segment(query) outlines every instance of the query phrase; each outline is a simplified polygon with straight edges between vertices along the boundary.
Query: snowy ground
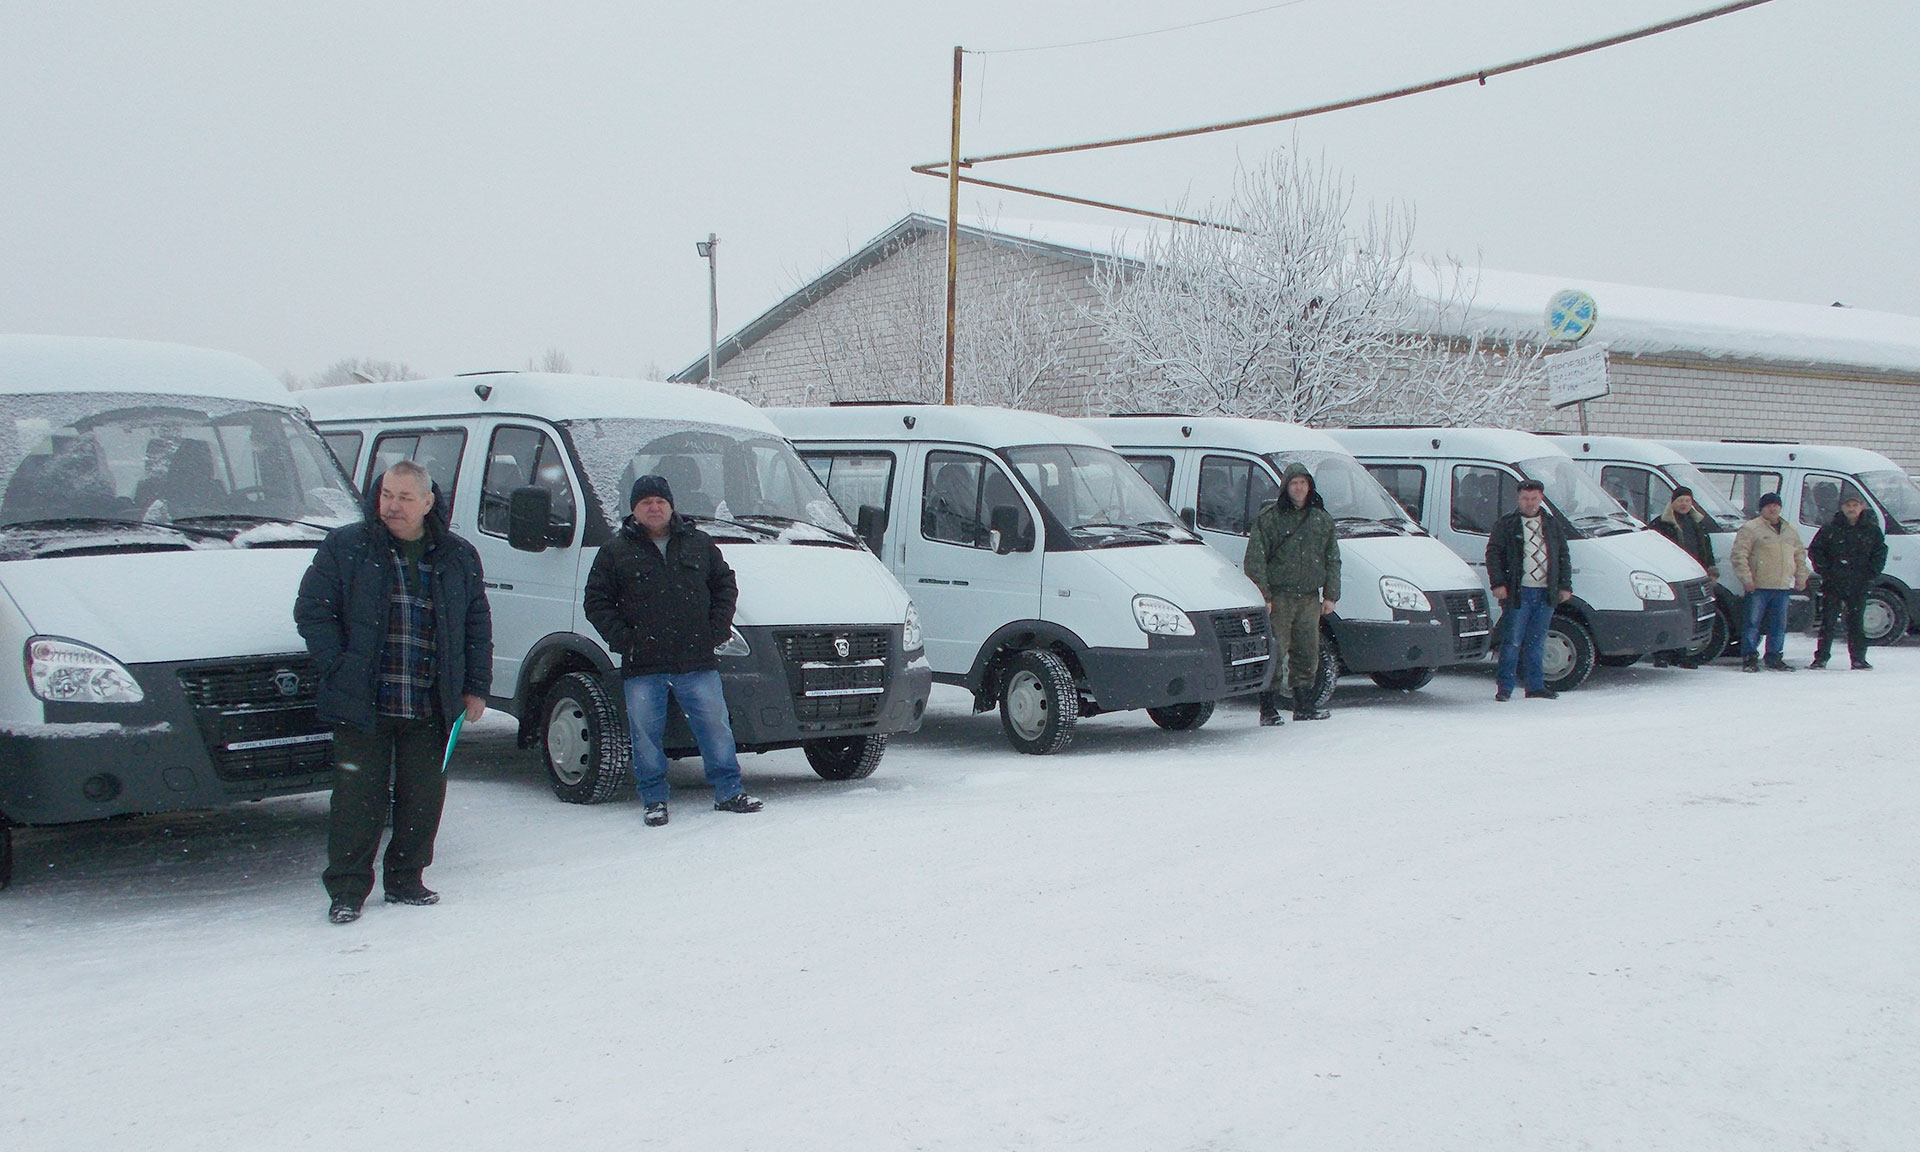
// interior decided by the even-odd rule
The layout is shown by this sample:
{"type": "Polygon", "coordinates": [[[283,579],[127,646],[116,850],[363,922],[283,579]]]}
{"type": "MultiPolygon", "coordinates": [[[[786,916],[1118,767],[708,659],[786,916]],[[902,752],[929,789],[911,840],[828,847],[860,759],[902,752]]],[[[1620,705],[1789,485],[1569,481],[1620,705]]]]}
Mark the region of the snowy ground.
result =
{"type": "Polygon", "coordinates": [[[304,797],[200,814],[20,833],[17,885],[0,897],[0,1146],[8,1149],[491,1148],[880,1149],[1913,1149],[1920,1115],[1920,915],[1913,850],[1920,812],[1914,741],[1920,647],[1876,651],[1877,672],[1606,671],[1563,700],[1494,704],[1484,669],[1445,675],[1410,697],[1347,681],[1330,722],[1260,730],[1249,707],[1226,709],[1200,733],[1162,734],[1137,713],[1087,722],[1068,754],[1024,759],[944,689],[923,733],[896,745],[871,781],[824,785],[794,752],[748,758],[749,786],[769,802],[757,817],[710,812],[693,763],[680,764],[673,824],[649,831],[632,800],[591,809],[558,804],[502,720],[480,726],[450,794],[431,909],[371,906],[356,926],[323,922],[324,798],[304,797]]]}

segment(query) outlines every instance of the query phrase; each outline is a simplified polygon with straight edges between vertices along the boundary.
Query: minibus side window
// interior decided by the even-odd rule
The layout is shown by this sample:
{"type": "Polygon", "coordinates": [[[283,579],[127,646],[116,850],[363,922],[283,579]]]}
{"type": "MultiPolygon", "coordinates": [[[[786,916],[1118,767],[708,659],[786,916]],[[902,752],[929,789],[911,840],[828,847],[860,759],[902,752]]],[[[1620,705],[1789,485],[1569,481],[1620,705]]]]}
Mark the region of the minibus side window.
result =
{"type": "Polygon", "coordinates": [[[1479,535],[1490,535],[1499,518],[1517,507],[1518,480],[1500,469],[1469,465],[1458,465],[1453,468],[1451,497],[1450,524],[1454,530],[1479,535]]]}
{"type": "Polygon", "coordinates": [[[1663,513],[1671,501],[1672,487],[1662,476],[1648,469],[1618,465],[1607,465],[1601,471],[1601,484],[1608,494],[1618,501],[1633,515],[1643,521],[1649,521],[1663,513]]]}
{"type": "Polygon", "coordinates": [[[374,440],[371,471],[366,481],[370,487],[392,464],[404,459],[413,460],[426,468],[430,477],[440,490],[444,508],[450,512],[453,505],[460,461],[466,436],[462,429],[419,432],[395,432],[382,434],[374,440]]]}
{"type": "Polygon", "coordinates": [[[1263,465],[1243,459],[1218,456],[1206,456],[1202,459],[1198,492],[1197,523],[1200,528],[1242,536],[1249,535],[1253,520],[1261,508],[1277,499],[1278,487],[1263,465]]]}
{"type": "Polygon", "coordinates": [[[1163,499],[1171,503],[1171,488],[1175,461],[1170,457],[1138,455],[1123,457],[1163,499]]]}
{"type": "Polygon", "coordinates": [[[335,431],[323,433],[323,439],[342,468],[350,478],[356,477],[360,453],[363,443],[363,435],[358,431],[335,431]]]}
{"type": "Polygon", "coordinates": [[[1856,484],[1837,476],[1809,473],[1803,480],[1798,517],[1800,524],[1821,528],[1831,522],[1838,513],[1840,504],[1850,498],[1869,503],[1856,484]]]}
{"type": "Polygon", "coordinates": [[[478,526],[481,533],[506,539],[508,533],[511,492],[520,487],[539,487],[552,494],[547,543],[563,547],[572,543],[575,521],[575,497],[560,451],[551,437],[539,429],[520,426],[499,426],[490,441],[480,503],[478,526]]]}
{"type": "Polygon", "coordinates": [[[1423,514],[1427,472],[1425,466],[1414,464],[1399,465],[1367,464],[1366,468],[1400,505],[1414,522],[1420,522],[1423,514]]]}
{"type": "Polygon", "coordinates": [[[1721,486],[1722,493],[1731,502],[1740,507],[1744,516],[1750,519],[1758,515],[1758,504],[1760,497],[1770,492],[1779,492],[1782,476],[1775,472],[1709,468],[1703,467],[1702,472],[1721,486]]]}
{"type": "Polygon", "coordinates": [[[992,547],[990,520],[995,507],[1012,507],[1017,514],[1011,551],[1030,551],[1036,538],[1032,518],[1011,480],[987,459],[971,454],[941,451],[928,453],[923,481],[922,532],[926,539],[980,548],[992,547]]]}
{"type": "Polygon", "coordinates": [[[856,524],[862,507],[873,507],[890,516],[890,501],[895,460],[891,453],[846,452],[801,452],[802,458],[848,520],[856,524]]]}

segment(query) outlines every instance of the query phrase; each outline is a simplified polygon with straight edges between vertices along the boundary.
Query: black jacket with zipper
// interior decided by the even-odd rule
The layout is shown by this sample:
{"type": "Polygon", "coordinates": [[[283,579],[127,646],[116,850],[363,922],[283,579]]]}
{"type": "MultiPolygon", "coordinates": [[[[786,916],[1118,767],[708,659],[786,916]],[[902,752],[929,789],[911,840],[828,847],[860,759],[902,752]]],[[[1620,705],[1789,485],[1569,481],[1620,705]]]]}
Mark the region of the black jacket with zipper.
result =
{"type": "Polygon", "coordinates": [[[1856,522],[1849,525],[1843,512],[1837,512],[1829,523],[1818,530],[1808,548],[1808,556],[1814,570],[1820,576],[1823,585],[1845,596],[1859,595],[1869,588],[1884,568],[1887,552],[1884,534],[1873,511],[1865,508],[1856,522]]]}
{"type": "Polygon", "coordinates": [[[586,617],[621,661],[621,674],[626,677],[711,670],[719,666],[714,650],[728,639],[738,596],[736,577],[713,539],[676,514],[671,521],[665,555],[630,515],[617,534],[599,549],[586,582],[582,604],[586,617]]]}
{"type": "MultiPolygon", "coordinates": [[[[1506,587],[1508,601],[1517,602],[1524,577],[1526,553],[1522,512],[1516,509],[1499,518],[1489,536],[1486,553],[1487,579],[1490,588],[1506,587]]],[[[1551,594],[1571,590],[1571,563],[1567,537],[1558,519],[1544,506],[1540,512],[1548,560],[1546,586],[1551,594]]],[[[1557,603],[1557,596],[1549,595],[1549,603],[1557,603]]]]}

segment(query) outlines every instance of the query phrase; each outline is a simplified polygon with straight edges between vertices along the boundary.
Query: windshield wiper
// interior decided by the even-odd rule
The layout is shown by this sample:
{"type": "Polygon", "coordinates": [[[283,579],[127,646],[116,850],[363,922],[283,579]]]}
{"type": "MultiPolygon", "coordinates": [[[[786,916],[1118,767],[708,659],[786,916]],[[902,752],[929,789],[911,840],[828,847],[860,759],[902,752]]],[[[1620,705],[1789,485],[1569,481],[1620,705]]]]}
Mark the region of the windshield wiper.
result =
{"type": "Polygon", "coordinates": [[[710,524],[734,529],[746,539],[755,542],[765,539],[770,539],[778,535],[777,531],[765,525],[748,524],[738,520],[709,515],[682,514],[689,521],[704,524],[710,524]]]}
{"type": "Polygon", "coordinates": [[[228,540],[228,535],[217,530],[192,527],[177,522],[133,520],[121,518],[93,517],[58,517],[0,523],[0,530],[27,529],[97,529],[105,526],[142,528],[173,531],[196,538],[228,540]]]}
{"type": "Polygon", "coordinates": [[[810,521],[782,515],[753,513],[740,515],[737,519],[741,521],[762,522],[784,526],[804,526],[814,528],[827,534],[844,543],[855,546],[859,546],[855,537],[841,533],[825,526],[810,521]]]}
{"type": "Polygon", "coordinates": [[[230,520],[251,523],[277,523],[311,528],[325,533],[340,525],[328,525],[293,518],[246,513],[222,513],[210,513],[176,518],[169,522],[173,525],[190,524],[205,521],[230,520]]]}

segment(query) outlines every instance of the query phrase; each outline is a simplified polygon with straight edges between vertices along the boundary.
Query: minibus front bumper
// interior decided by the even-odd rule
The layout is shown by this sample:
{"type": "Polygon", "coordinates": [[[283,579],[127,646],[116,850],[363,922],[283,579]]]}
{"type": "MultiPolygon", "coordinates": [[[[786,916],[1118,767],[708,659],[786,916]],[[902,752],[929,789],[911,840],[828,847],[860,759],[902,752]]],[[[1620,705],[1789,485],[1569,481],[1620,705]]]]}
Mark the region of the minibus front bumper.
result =
{"type": "MultiPolygon", "coordinates": [[[[739,628],[750,649],[745,656],[721,656],[720,670],[736,745],[743,751],[758,752],[803,745],[813,740],[911,732],[919,729],[931,691],[932,672],[921,651],[902,652],[902,624],[831,627],[772,626],[739,628]]],[[[665,741],[669,754],[690,755],[698,752],[691,733],[677,709],[671,712],[665,741]]]]}
{"type": "Polygon", "coordinates": [[[1191,636],[1148,635],[1146,649],[1089,648],[1079,654],[1084,667],[1087,689],[1101,712],[1206,702],[1258,692],[1265,687],[1273,659],[1270,624],[1263,606],[1221,611],[1189,613],[1197,631],[1191,636]]]}

